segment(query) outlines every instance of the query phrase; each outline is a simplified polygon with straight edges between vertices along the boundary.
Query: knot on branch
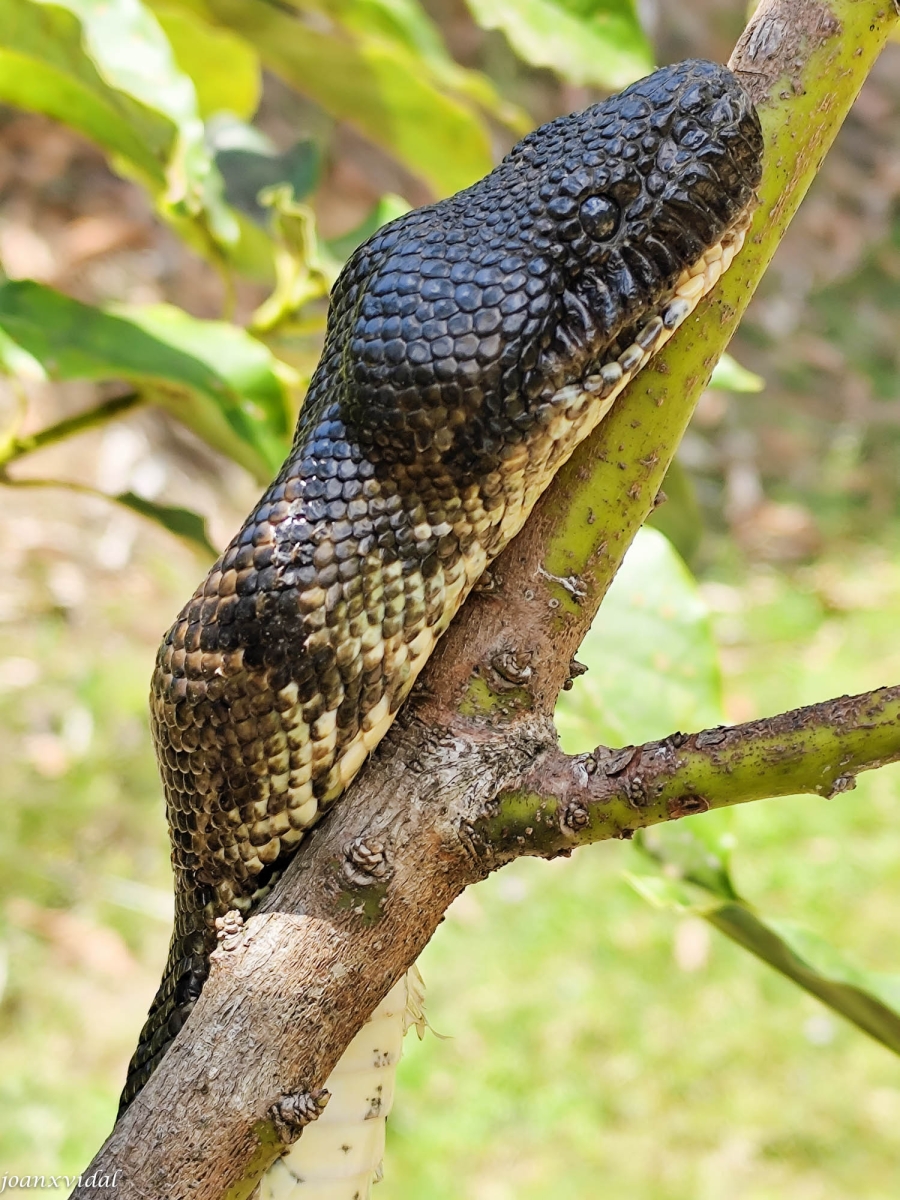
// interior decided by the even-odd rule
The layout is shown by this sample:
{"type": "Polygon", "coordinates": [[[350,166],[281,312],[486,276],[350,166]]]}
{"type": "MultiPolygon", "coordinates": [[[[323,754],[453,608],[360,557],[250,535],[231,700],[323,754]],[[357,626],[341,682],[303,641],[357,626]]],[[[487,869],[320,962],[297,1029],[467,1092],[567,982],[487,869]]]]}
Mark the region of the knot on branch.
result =
{"type": "Polygon", "coordinates": [[[667,811],[669,818],[675,819],[708,811],[710,807],[709,800],[699,795],[684,795],[670,799],[667,803],[667,811]]]}
{"type": "Polygon", "coordinates": [[[589,824],[590,818],[589,812],[585,806],[577,801],[573,801],[566,805],[563,811],[563,823],[566,828],[574,832],[577,832],[583,829],[589,824]]]}
{"type": "Polygon", "coordinates": [[[613,777],[623,772],[630,764],[639,751],[637,747],[631,745],[618,749],[610,749],[604,746],[598,746],[592,754],[598,768],[608,777],[613,777]]]}
{"type": "Polygon", "coordinates": [[[501,589],[502,581],[495,572],[490,568],[486,568],[476,581],[472,589],[475,593],[483,595],[497,595],[501,589]]]}
{"type": "MultiPolygon", "coordinates": [[[[459,842],[470,862],[480,862],[484,859],[489,859],[494,856],[494,848],[472,821],[462,820],[458,827],[459,842]]],[[[490,815],[488,811],[483,811],[482,818],[486,818],[490,815]]]]}
{"type": "Polygon", "coordinates": [[[280,1139],[286,1146],[296,1142],[305,1126],[318,1119],[330,1099],[330,1094],[327,1089],[322,1088],[312,1092],[289,1093],[284,1095],[269,1108],[268,1115],[274,1125],[280,1139]]]}
{"type": "Polygon", "coordinates": [[[491,658],[490,665],[496,677],[494,685],[497,691],[506,691],[525,686],[534,673],[531,664],[531,653],[520,654],[514,650],[506,649],[498,652],[491,658]]]}
{"type": "Polygon", "coordinates": [[[632,807],[639,808],[646,804],[648,797],[647,789],[643,779],[639,776],[635,776],[623,783],[623,790],[628,801],[632,807]]]}
{"type": "Polygon", "coordinates": [[[360,887],[369,886],[375,883],[384,882],[390,877],[391,869],[387,858],[385,845],[379,840],[367,840],[361,836],[356,838],[345,847],[342,871],[345,879],[349,884],[360,887]]]}
{"type": "Polygon", "coordinates": [[[588,667],[573,658],[569,664],[567,677],[563,684],[563,691],[571,690],[575,679],[580,677],[588,671],[588,667]]]}
{"type": "Polygon", "coordinates": [[[696,736],[695,743],[697,748],[701,749],[721,744],[726,738],[730,728],[722,725],[699,732],[696,736]]]}
{"type": "Polygon", "coordinates": [[[823,786],[819,791],[825,798],[830,799],[838,795],[855,789],[857,782],[855,774],[851,773],[844,773],[835,778],[830,785],[823,786]]]}
{"type": "Polygon", "coordinates": [[[243,941],[244,920],[242,914],[237,910],[229,910],[224,916],[216,918],[215,923],[217,941],[221,949],[226,952],[230,952],[236,949],[243,941]]]}

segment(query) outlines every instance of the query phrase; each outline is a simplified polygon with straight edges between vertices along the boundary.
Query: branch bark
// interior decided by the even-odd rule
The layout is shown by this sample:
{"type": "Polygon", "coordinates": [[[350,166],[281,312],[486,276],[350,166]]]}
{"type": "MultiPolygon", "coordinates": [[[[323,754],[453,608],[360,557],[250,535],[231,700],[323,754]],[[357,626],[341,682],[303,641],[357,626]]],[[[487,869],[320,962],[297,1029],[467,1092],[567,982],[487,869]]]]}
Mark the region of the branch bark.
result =
{"type": "MultiPolygon", "coordinates": [[[[759,8],[731,61],[759,104],[769,149],[760,208],[743,254],[715,293],[639,378],[560,475],[523,531],[494,567],[495,592],[473,595],[441,644],[400,720],[351,788],[299,854],[259,915],[217,955],[200,1001],[164,1061],[84,1174],[117,1172],[121,1200],[216,1200],[245,1198],[282,1148],[271,1110],[285,1096],[316,1092],[368,1014],[421,952],[454,897],[509,857],[535,852],[538,813],[548,854],[693,810],[685,797],[698,796],[710,804],[833,785],[838,776],[804,776],[799,761],[775,752],[790,743],[791,715],[702,744],[702,733],[678,748],[673,739],[628,754],[619,773],[604,754],[568,760],[558,752],[551,715],[569,665],[637,529],[649,511],[691,412],[807,186],[897,18],[891,6],[864,0],[772,0],[759,8]],[[384,871],[362,882],[351,848],[358,840],[381,847],[384,871]],[[652,801],[643,804],[636,783],[655,767],[652,801]]],[[[802,719],[801,728],[813,740],[830,737],[841,754],[855,746],[843,774],[895,757],[896,688],[860,700],[857,708],[802,719]]]]}
{"type": "Polygon", "coordinates": [[[828,798],[853,789],[857,774],[900,760],[900,685],[850,697],[841,697],[733,727],[721,726],[690,735],[675,733],[663,740],[614,750],[601,746],[587,755],[567,756],[555,747],[546,752],[516,790],[500,795],[470,832],[472,840],[495,867],[524,854],[550,858],[576,846],[610,838],[629,838],[637,829],[705,811],[777,796],[813,794],[828,798]]]}

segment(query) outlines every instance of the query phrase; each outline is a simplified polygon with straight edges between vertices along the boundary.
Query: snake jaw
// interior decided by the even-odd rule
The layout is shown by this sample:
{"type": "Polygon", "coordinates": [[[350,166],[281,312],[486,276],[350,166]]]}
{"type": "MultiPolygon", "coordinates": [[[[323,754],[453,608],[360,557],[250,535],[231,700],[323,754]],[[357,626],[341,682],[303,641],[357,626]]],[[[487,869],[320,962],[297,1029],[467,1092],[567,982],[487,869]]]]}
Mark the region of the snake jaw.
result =
{"type": "Polygon", "coordinates": [[[710,293],[742,248],[755,204],[750,205],[728,232],[679,275],[670,293],[636,326],[620,335],[608,356],[583,379],[581,386],[585,391],[610,402],[668,340],[693,312],[701,300],[710,293]]]}
{"type": "Polygon", "coordinates": [[[595,429],[611,409],[617,397],[646,364],[668,341],[716,284],[742,248],[755,204],[750,203],[725,235],[679,275],[671,291],[648,317],[624,334],[601,361],[577,381],[567,383],[544,400],[539,411],[542,429],[532,440],[529,475],[524,487],[521,505],[510,537],[522,526],[536,500],[578,444],[595,429]]]}

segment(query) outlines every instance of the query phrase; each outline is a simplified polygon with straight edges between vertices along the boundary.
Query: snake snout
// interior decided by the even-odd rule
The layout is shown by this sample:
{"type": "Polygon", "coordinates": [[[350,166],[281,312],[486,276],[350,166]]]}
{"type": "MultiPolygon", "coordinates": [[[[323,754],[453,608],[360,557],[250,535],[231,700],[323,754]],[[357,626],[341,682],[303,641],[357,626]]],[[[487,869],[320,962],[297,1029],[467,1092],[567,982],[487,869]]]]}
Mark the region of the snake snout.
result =
{"type": "Polygon", "coordinates": [[[762,137],[757,114],[743,87],[729,69],[700,60],[664,68],[619,94],[583,112],[570,127],[565,160],[571,171],[561,179],[552,169],[547,179],[557,192],[547,200],[547,213],[557,218],[558,257],[564,278],[556,325],[538,364],[545,388],[566,386],[634,343],[654,316],[663,317],[684,273],[693,271],[704,255],[745,224],[754,205],[761,174],[762,137]]]}
{"type": "Polygon", "coordinates": [[[635,86],[633,98],[626,93],[626,107],[638,100],[650,105],[654,114],[651,123],[660,139],[653,166],[646,176],[646,192],[656,200],[650,219],[652,236],[665,238],[684,269],[744,217],[755,204],[756,190],[761,180],[762,134],[756,109],[737,78],[725,67],[701,60],[665,68],[635,86]]]}

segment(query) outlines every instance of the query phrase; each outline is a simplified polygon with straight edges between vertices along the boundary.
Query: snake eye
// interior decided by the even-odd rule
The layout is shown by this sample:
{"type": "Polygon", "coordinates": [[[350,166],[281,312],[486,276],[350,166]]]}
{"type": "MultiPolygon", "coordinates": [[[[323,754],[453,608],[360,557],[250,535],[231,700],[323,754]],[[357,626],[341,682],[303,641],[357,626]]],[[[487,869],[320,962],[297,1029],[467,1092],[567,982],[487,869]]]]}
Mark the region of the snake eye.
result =
{"type": "Polygon", "coordinates": [[[605,196],[590,196],[580,205],[579,216],[582,227],[589,236],[597,240],[604,240],[614,234],[619,224],[620,210],[615,201],[605,196]]]}

